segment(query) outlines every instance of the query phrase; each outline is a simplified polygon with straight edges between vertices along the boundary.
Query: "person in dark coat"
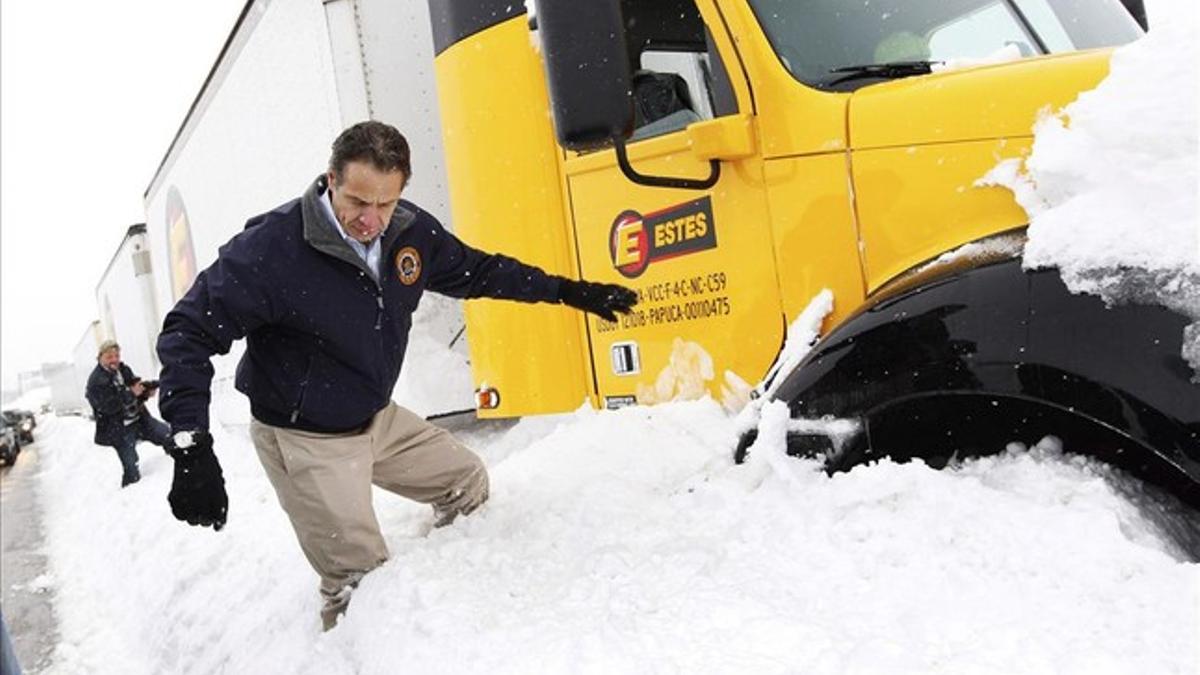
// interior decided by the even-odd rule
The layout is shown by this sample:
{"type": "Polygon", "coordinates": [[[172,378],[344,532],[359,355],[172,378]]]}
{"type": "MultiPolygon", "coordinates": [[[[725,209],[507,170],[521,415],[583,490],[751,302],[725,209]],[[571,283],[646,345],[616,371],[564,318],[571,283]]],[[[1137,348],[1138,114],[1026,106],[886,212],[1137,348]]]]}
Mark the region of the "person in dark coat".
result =
{"type": "Polygon", "coordinates": [[[371,484],[433,506],[435,527],[478,508],[488,498],[488,476],[482,461],[454,437],[390,400],[404,359],[413,314],[425,289],[457,298],[489,298],[566,304],[613,320],[637,302],[637,293],[621,286],[565,279],[501,255],[482,252],[464,244],[427,212],[399,197],[411,174],[408,143],[396,128],[373,120],[349,127],[334,141],[328,171],[313,182],[302,196],[256,218],[220,249],[216,261],[198,275],[192,287],[167,315],[156,347],[162,364],[160,409],[174,432],[171,452],[177,464],[169,499],[174,516],[191,524],[222,529],[227,519],[228,499],[208,428],[212,355],[228,353],[234,340],[246,338],[246,350],[236,369],[235,387],[251,400],[251,440],[308,559],[321,578],[323,626],[330,629],[346,609],[350,593],[362,576],[389,557],[371,502],[371,484]]]}
{"type": "Polygon", "coordinates": [[[90,375],[86,387],[86,397],[93,409],[96,425],[94,440],[95,444],[111,446],[115,449],[123,469],[121,487],[140,481],[136,444],[140,439],[165,448],[170,433],[167,425],[153,417],[146,409],[144,403],[157,390],[157,382],[143,380],[121,361],[120,348],[116,341],[106,340],[99,347],[97,365],[90,375]]]}

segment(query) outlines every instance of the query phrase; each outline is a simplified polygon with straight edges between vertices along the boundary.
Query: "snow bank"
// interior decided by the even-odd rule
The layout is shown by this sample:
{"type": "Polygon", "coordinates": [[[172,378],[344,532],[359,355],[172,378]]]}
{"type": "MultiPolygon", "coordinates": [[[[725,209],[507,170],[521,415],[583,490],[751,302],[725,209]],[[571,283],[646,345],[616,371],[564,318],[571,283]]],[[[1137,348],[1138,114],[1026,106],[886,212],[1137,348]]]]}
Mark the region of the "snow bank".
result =
{"type": "MultiPolygon", "coordinates": [[[[1143,39],[1114,51],[1110,74],[1100,85],[1060,111],[1050,111],[1036,124],[1033,151],[1027,159],[1004,162],[983,181],[1008,186],[1031,218],[1023,261],[1027,268],[1058,267],[1071,291],[1099,294],[1109,302],[1159,302],[1200,321],[1200,219],[1197,208],[1198,176],[1197,66],[1200,61],[1197,46],[1197,6],[1189,0],[1162,0],[1148,3],[1151,30],[1143,39]]],[[[1200,371],[1200,325],[1190,326],[1184,345],[1195,368],[1200,371]]]]}
{"type": "MultiPolygon", "coordinates": [[[[220,534],[173,521],[166,503],[172,463],[154,447],[142,445],[142,483],[121,491],[116,453],[91,444],[92,426],[82,419],[48,418],[39,428],[50,573],[41,581],[56,588],[61,632],[53,673],[493,673],[1194,672],[1200,644],[1200,571],[1164,532],[1188,527],[1176,512],[1136,498],[1141,486],[1093,460],[1063,454],[1051,441],[935,472],[919,463],[882,462],[828,478],[815,462],[786,459],[781,439],[791,422],[776,404],[762,407],[758,442],[744,466],[730,460],[740,423],[713,401],[701,401],[524,420],[510,429],[466,435],[490,466],[493,497],[479,513],[431,533],[429,509],[380,492],[375,503],[393,559],[364,579],[341,626],[320,633],[316,584],[240,423],[213,430],[230,491],[230,521],[220,534]]],[[[1108,81],[1038,127],[1034,152],[1023,167],[1007,166],[992,176],[1010,185],[1032,218],[1026,265],[1058,265],[1071,286],[1121,302],[1150,293],[1191,312],[1197,275],[1195,99],[1180,94],[1195,83],[1194,5],[1150,2],[1151,37],[1118,51],[1108,81]]],[[[244,403],[227,391],[213,403],[227,423],[244,418],[244,403]]],[[[811,321],[798,321],[788,343],[807,348],[811,321]]]]}
{"type": "Polygon", "coordinates": [[[493,499],[477,514],[431,533],[429,509],[381,492],[375,502],[393,559],[364,580],[342,625],[326,635],[319,631],[316,577],[306,564],[242,427],[215,431],[230,491],[230,521],[220,534],[174,522],[164,501],[172,474],[169,459],[143,444],[143,482],[121,491],[115,452],[91,445],[87,421],[49,417],[41,437],[46,529],[62,635],[53,673],[322,673],[961,672],[1183,672],[1193,667],[1200,640],[1200,566],[1182,561],[1160,526],[1131,506],[1110,470],[1081,458],[1065,459],[1052,448],[1006,454],[943,471],[886,462],[829,478],[812,462],[783,458],[783,448],[756,447],[748,465],[731,464],[735,422],[716,402],[704,401],[524,420],[511,429],[466,435],[492,470],[493,499]]]}

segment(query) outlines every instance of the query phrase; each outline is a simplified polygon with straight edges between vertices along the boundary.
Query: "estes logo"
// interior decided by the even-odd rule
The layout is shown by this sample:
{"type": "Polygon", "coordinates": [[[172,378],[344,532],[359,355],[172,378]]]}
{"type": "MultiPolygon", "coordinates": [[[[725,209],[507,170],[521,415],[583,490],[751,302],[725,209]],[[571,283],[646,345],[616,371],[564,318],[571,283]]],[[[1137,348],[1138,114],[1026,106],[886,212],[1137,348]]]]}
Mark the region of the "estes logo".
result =
{"type": "Polygon", "coordinates": [[[614,220],[610,233],[609,248],[614,267],[626,278],[639,277],[652,261],[667,259],[713,248],[717,245],[710,197],[704,197],[646,215],[630,210],[624,211],[614,220]]]}

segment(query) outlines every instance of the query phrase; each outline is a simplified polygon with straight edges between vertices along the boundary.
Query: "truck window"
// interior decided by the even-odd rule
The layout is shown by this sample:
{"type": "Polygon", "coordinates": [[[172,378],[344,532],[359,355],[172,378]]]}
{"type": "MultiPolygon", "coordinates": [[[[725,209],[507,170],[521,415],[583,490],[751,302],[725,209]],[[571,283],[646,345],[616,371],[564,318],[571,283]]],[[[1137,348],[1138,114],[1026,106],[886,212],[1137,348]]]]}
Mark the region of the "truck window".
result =
{"type": "Polygon", "coordinates": [[[707,54],[700,52],[688,52],[649,50],[642,54],[641,63],[642,69],[663,73],[670,73],[678,75],[687,87],[687,91],[693,94],[690,98],[691,109],[702,119],[709,119],[713,117],[709,82],[711,78],[706,73],[710,70],[707,54]]]}
{"type": "Polygon", "coordinates": [[[631,140],[636,141],[680,130],[691,123],[737,112],[727,74],[693,0],[621,0],[631,67],[631,80],[635,114],[635,127],[631,140]]]}
{"type": "Polygon", "coordinates": [[[1076,48],[1054,13],[1053,9],[1047,0],[1021,0],[1017,4],[1050,52],[1054,53],[1070,51],[1076,48]]]}
{"type": "MultiPolygon", "coordinates": [[[[1036,42],[1023,27],[1019,18],[1005,1],[997,0],[972,12],[956,17],[948,23],[934,29],[923,39],[928,49],[922,60],[944,61],[956,58],[980,58],[996,52],[1008,45],[1016,46],[1022,56],[1031,56],[1040,52],[1036,42]]],[[[884,58],[874,62],[888,62],[884,58]]]]}
{"type": "Polygon", "coordinates": [[[754,13],[782,64],[797,80],[818,88],[847,90],[873,83],[871,79],[857,79],[847,82],[834,69],[883,63],[979,58],[1008,45],[1015,45],[1023,56],[1119,45],[1135,40],[1142,31],[1118,0],[940,0],[936,2],[915,2],[911,0],[876,0],[850,3],[839,0],[750,0],[754,13]]]}
{"type": "Polygon", "coordinates": [[[1141,28],[1118,0],[1014,0],[1016,4],[1028,18],[1035,31],[1041,35],[1052,52],[1059,52],[1116,46],[1133,41],[1142,34],[1141,28]]]}

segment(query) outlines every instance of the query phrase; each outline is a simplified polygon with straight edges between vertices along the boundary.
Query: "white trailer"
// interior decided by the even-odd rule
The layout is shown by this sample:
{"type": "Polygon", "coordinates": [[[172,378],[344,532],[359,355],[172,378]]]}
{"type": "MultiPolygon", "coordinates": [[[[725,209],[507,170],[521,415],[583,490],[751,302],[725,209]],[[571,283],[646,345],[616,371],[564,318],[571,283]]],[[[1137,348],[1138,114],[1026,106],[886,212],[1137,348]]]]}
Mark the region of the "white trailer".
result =
{"type": "Polygon", "coordinates": [[[159,365],[154,345],[161,319],[156,299],[153,267],[149,251],[145,224],[135,224],[128,229],[96,287],[96,300],[100,315],[101,339],[116,339],[121,346],[122,360],[127,363],[139,374],[157,373],[159,365]]]}
{"type": "Polygon", "coordinates": [[[103,338],[100,321],[91,321],[73,348],[71,362],[44,364],[41,371],[50,388],[50,405],[58,415],[77,414],[90,414],[91,410],[85,396],[87,379],[96,365],[97,349],[103,338]]]}
{"type": "Polygon", "coordinates": [[[83,390],[76,379],[76,369],[72,363],[54,363],[42,364],[42,372],[50,386],[50,408],[53,408],[55,414],[85,414],[90,412],[88,402],[84,399],[83,390]]]}
{"type": "Polygon", "coordinates": [[[103,339],[101,323],[97,320],[91,322],[83,333],[73,349],[72,363],[75,383],[74,390],[82,400],[81,409],[88,414],[92,413],[90,405],[86,400],[85,392],[88,379],[97,364],[98,348],[103,339]]]}
{"type": "Polygon", "coordinates": [[[49,384],[51,392],[50,404],[56,414],[61,415],[84,414],[88,408],[84,395],[84,388],[80,387],[77,379],[75,365],[67,362],[47,364],[42,365],[42,371],[49,384]]]}
{"type": "MultiPolygon", "coordinates": [[[[427,2],[383,0],[249,0],[145,194],[147,231],[156,277],[157,306],[164,315],[187,290],[197,273],[216,258],[218,247],[242,229],[247,219],[299,196],[311,181],[326,170],[331,141],[345,127],[366,119],[378,119],[400,128],[410,142],[414,175],[404,195],[439,217],[451,229],[438,107],[433,74],[433,53],[427,2]]],[[[417,412],[426,415],[473,409],[472,385],[462,332],[463,316],[457,302],[427,295],[416,315],[403,373],[393,397],[417,412]]],[[[216,390],[228,387],[243,346],[238,342],[229,356],[214,358],[216,390]]]]}

